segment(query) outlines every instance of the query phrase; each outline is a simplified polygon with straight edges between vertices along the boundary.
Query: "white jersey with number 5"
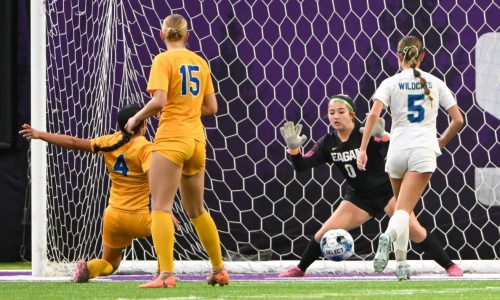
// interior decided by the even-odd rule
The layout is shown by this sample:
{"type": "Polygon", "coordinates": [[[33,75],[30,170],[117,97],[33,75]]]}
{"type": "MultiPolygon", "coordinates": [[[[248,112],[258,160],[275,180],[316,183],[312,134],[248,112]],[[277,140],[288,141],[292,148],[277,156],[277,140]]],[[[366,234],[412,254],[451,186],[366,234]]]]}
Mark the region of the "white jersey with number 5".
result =
{"type": "Polygon", "coordinates": [[[432,101],[425,95],[420,83],[420,80],[413,75],[413,69],[407,69],[397,74],[384,80],[376,91],[373,97],[374,100],[380,100],[385,106],[390,108],[392,119],[390,152],[399,149],[407,149],[421,147],[428,148],[435,151],[438,155],[442,154],[439,148],[437,137],[436,120],[440,104],[446,111],[457,103],[452,93],[443,81],[431,74],[418,69],[422,77],[427,80],[427,84],[430,90],[430,94],[433,99],[432,101]]]}

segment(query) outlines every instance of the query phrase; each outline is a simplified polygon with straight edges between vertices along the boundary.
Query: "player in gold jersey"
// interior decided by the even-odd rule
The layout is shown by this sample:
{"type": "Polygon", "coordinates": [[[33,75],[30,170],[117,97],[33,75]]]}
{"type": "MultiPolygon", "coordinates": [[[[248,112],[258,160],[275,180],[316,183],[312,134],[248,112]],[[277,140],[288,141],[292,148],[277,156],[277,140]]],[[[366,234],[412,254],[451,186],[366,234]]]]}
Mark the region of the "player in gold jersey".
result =
{"type": "Polygon", "coordinates": [[[205,208],[203,195],[206,154],[206,142],[201,116],[215,114],[218,108],[210,73],[207,62],[198,55],[187,49],[185,45],[189,35],[187,21],[181,15],[173,14],[163,20],[161,36],[168,50],[155,57],[151,69],[147,90],[154,95],[143,109],[130,119],[125,128],[131,132],[136,125],[148,118],[156,115],[161,112],[160,122],[155,137],[149,181],[152,194],[152,235],[161,273],[154,281],[141,285],[146,288],[176,287],[174,272],[174,228],[169,220],[176,192],[180,189],[182,203],[211,261],[212,271],[207,280],[210,285],[226,285],[231,280],[223,265],[219,235],[215,223],[205,208]]]}
{"type": "MultiPolygon", "coordinates": [[[[19,133],[28,140],[39,139],[64,148],[102,154],[112,183],[111,186],[109,202],[104,214],[102,242],[103,246],[102,258],[89,260],[88,264],[85,260],[78,260],[73,278],[73,282],[86,282],[90,279],[99,276],[106,276],[112,274],[119,266],[122,259],[122,251],[131,244],[133,239],[151,236],[151,217],[149,209],[149,198],[150,192],[148,184],[148,175],[151,158],[152,143],[145,138],[146,122],[141,122],[134,128],[136,133],[131,135],[122,130],[128,119],[141,109],[138,105],[130,105],[122,108],[118,114],[118,123],[120,131],[92,139],[82,139],[71,136],[38,131],[27,124],[22,125],[22,129],[19,133]]],[[[179,226],[177,220],[173,218],[175,224],[179,226]]]]}

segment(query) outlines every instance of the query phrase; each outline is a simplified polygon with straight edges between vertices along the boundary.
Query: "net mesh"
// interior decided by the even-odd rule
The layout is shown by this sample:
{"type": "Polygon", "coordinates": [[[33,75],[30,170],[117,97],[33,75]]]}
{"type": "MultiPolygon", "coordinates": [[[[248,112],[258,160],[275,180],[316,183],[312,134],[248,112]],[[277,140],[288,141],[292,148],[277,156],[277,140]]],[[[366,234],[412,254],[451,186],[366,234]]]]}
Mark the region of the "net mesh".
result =
{"type": "MultiPolygon", "coordinates": [[[[438,160],[438,169],[415,211],[421,223],[435,234],[453,259],[500,259],[500,203],[498,182],[500,159],[498,105],[488,105],[493,99],[480,106],[477,87],[486,85],[475,81],[480,71],[484,80],[497,79],[500,66],[478,69],[476,61],[478,51],[484,57],[500,57],[499,19],[500,7],[495,1],[367,1],[357,1],[355,6],[347,1],[229,1],[119,1],[50,0],[46,2],[47,32],[47,130],[88,139],[117,130],[116,117],[119,107],[132,103],[145,104],[151,97],[145,91],[152,59],[165,48],[159,37],[161,20],[172,12],[184,15],[190,22],[189,48],[207,59],[213,73],[219,104],[218,116],[204,119],[208,141],[205,197],[207,206],[219,229],[225,259],[257,261],[298,259],[309,239],[341,200],[343,179],[334,167],[325,166],[296,174],[287,159],[278,128],[288,119],[305,125],[303,131],[309,138],[306,150],[328,131],[324,98],[341,92],[350,94],[355,100],[361,122],[369,108],[371,96],[382,80],[399,71],[394,53],[397,42],[403,35],[412,34],[422,37],[427,54],[421,68],[443,79],[455,94],[467,121],[459,137],[453,140],[438,160]],[[497,32],[484,43],[479,43],[482,37],[497,32]]],[[[102,216],[107,200],[110,184],[102,158],[98,155],[65,150],[48,146],[48,257],[51,262],[71,262],[79,259],[100,256],[102,216]]],[[[174,213],[183,223],[182,231],[176,233],[175,255],[177,260],[207,259],[192,226],[176,199],[174,213]]],[[[369,260],[376,248],[376,236],[386,227],[387,218],[372,220],[352,232],[357,250],[351,260],[369,260]]],[[[154,255],[151,239],[135,240],[124,256],[132,260],[152,260],[154,255]]],[[[446,113],[439,113],[437,130],[442,133],[448,123],[446,113]]],[[[426,259],[413,244],[408,259],[426,259]]],[[[153,118],[148,127],[147,136],[152,139],[157,123],[153,118]]],[[[498,81],[486,86],[498,93],[498,81]]]]}

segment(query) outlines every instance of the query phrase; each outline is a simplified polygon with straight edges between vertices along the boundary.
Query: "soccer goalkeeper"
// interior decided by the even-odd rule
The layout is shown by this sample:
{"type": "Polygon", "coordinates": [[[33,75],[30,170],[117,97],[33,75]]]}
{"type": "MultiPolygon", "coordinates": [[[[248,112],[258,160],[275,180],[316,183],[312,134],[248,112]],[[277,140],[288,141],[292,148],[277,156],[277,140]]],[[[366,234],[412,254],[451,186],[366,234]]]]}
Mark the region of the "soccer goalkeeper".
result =
{"type": "MultiPolygon", "coordinates": [[[[304,252],[298,265],[289,268],[278,275],[282,277],[302,277],[309,266],[322,255],[319,242],[324,234],[330,229],[344,229],[349,231],[360,226],[370,219],[386,214],[392,216],[396,202],[392,190],[388,175],[385,171],[385,157],[387,152],[389,136],[384,130],[385,121],[380,118],[368,145],[367,152],[371,158],[364,172],[359,171],[357,167],[357,155],[361,143],[362,129],[355,121],[356,106],[348,95],[339,94],[329,99],[327,115],[331,125],[335,130],[327,134],[304,155],[300,154],[300,149],[307,139],[305,135],[300,135],[302,125],[287,121],[280,130],[288,148],[291,163],[296,171],[308,169],[325,163],[336,164],[347,182],[347,190],[339,206],[311,239],[304,252]]],[[[440,265],[446,270],[449,276],[462,276],[463,272],[458,265],[454,264],[445,252],[436,238],[421,225],[412,212],[410,219],[410,240],[416,243],[440,265]]]]}

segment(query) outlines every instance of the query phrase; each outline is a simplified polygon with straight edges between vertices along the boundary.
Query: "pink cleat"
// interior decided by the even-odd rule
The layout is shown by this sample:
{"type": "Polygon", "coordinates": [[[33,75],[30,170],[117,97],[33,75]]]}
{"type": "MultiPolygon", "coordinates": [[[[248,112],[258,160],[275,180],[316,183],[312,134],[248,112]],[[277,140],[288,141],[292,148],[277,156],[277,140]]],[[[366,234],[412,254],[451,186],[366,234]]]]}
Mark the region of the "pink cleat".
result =
{"type": "Polygon", "coordinates": [[[151,281],[147,283],[143,284],[138,287],[142,288],[175,288],[176,286],[176,280],[175,276],[171,273],[165,272],[163,272],[157,276],[151,281]]]}
{"type": "Polygon", "coordinates": [[[446,271],[448,275],[448,276],[455,277],[462,277],[463,275],[463,271],[457,264],[453,263],[446,271]]]}
{"type": "Polygon", "coordinates": [[[89,269],[88,269],[86,261],[82,259],[78,261],[76,265],[74,274],[72,278],[72,281],[76,283],[84,283],[89,281],[89,269]]]}
{"type": "Polygon", "coordinates": [[[154,273],[152,278],[153,282],[155,280],[159,277],[161,273],[159,272],[161,271],[157,271],[156,273],[155,271],[155,275],[154,273]]]}
{"type": "Polygon", "coordinates": [[[213,269],[211,274],[207,278],[207,283],[210,285],[214,286],[218,284],[221,286],[228,285],[230,281],[230,277],[227,271],[223,268],[219,269],[213,269]]]}
{"type": "Polygon", "coordinates": [[[291,266],[284,271],[280,273],[279,273],[278,277],[304,277],[305,273],[305,272],[300,269],[299,267],[295,266],[291,266]]]}

